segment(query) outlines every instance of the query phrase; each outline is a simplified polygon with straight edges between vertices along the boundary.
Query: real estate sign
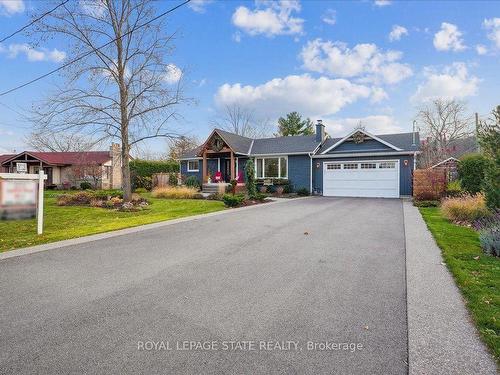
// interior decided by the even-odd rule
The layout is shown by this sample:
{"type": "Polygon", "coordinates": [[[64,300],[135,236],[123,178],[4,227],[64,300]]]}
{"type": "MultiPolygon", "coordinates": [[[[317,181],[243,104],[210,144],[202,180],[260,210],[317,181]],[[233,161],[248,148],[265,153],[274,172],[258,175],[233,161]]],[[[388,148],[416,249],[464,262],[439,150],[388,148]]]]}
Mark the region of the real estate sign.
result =
{"type": "Polygon", "coordinates": [[[36,180],[16,180],[0,179],[0,219],[16,219],[31,218],[36,217],[38,184],[36,180]]]}

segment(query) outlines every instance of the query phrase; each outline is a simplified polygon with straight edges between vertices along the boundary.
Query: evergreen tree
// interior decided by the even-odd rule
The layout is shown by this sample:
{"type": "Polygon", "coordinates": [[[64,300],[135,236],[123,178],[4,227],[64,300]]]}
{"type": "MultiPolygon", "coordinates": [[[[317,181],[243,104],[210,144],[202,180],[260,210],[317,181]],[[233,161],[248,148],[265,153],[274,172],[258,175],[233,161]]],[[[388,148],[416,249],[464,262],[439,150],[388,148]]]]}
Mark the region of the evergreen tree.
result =
{"type": "Polygon", "coordinates": [[[252,198],[256,196],[256,192],[257,192],[256,188],[255,179],[255,173],[254,164],[252,159],[249,159],[246,163],[245,167],[246,185],[247,192],[249,197],[252,198]]]}
{"type": "Polygon", "coordinates": [[[302,119],[302,116],[296,111],[286,114],[286,118],[280,117],[278,121],[278,133],[274,136],[291,136],[310,135],[314,134],[313,122],[309,118],[305,119],[302,119]]]}

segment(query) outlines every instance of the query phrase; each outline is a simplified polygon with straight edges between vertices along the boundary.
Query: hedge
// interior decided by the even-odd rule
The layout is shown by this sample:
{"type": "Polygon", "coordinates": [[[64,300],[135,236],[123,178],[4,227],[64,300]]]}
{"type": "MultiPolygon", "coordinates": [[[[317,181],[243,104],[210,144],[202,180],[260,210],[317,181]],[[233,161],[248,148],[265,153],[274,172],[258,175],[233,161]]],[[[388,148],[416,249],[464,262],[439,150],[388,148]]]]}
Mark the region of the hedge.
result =
{"type": "Polygon", "coordinates": [[[135,159],[129,162],[131,174],[144,177],[145,176],[151,177],[155,173],[162,173],[179,172],[179,162],[171,160],[163,161],[156,161],[135,159]]]}
{"type": "Polygon", "coordinates": [[[458,164],[458,172],[461,185],[463,189],[467,192],[471,194],[476,194],[482,190],[482,186],[484,179],[485,173],[485,169],[487,165],[487,159],[483,155],[479,154],[470,154],[462,157],[458,164]]]}

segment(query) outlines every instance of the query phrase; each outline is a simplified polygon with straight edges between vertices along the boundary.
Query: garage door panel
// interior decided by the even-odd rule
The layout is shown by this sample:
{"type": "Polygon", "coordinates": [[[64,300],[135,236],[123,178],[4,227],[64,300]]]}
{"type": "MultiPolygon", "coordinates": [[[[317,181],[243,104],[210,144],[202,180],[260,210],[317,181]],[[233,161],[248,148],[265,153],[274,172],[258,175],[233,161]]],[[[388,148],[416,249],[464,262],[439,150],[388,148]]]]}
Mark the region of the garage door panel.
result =
{"type": "Polygon", "coordinates": [[[343,162],[325,163],[323,171],[323,195],[328,196],[373,197],[399,197],[399,162],[396,160],[386,161],[355,162],[351,161],[347,162],[343,162]],[[352,168],[352,164],[358,164],[358,169],[328,169],[327,164],[342,164],[347,163],[352,168]],[[372,168],[360,169],[361,163],[376,163],[376,168],[372,168]],[[385,166],[388,162],[393,163],[394,168],[379,168],[381,162],[385,166]]]}

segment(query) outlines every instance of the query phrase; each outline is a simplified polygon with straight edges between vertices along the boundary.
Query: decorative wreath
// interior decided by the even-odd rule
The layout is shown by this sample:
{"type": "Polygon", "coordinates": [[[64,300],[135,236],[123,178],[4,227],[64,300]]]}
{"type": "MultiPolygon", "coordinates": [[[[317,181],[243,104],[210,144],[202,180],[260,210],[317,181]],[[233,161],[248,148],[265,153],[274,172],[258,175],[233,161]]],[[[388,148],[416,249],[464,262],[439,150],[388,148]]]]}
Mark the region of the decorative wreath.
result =
{"type": "Polygon", "coordinates": [[[213,140],[212,141],[211,149],[217,152],[218,152],[222,150],[224,146],[224,143],[222,139],[216,136],[215,136],[213,140]]]}
{"type": "Polygon", "coordinates": [[[364,134],[361,132],[356,132],[353,136],[353,141],[357,144],[362,143],[364,140],[364,134]]]}

